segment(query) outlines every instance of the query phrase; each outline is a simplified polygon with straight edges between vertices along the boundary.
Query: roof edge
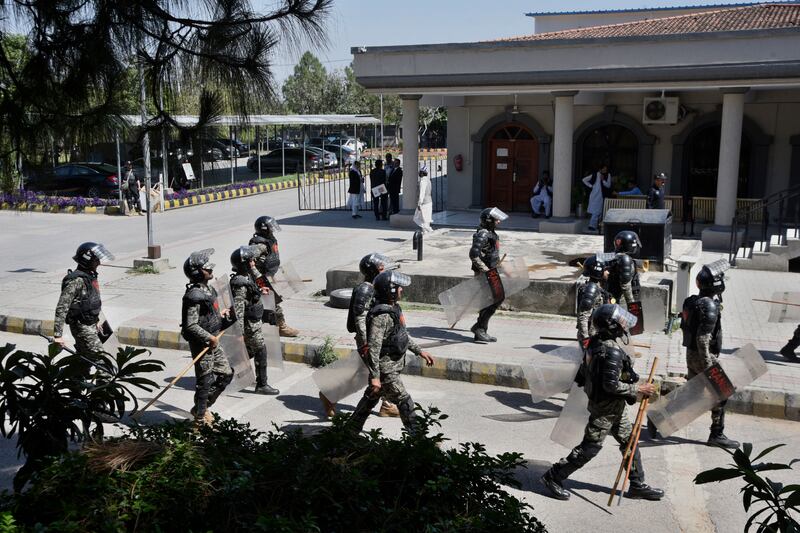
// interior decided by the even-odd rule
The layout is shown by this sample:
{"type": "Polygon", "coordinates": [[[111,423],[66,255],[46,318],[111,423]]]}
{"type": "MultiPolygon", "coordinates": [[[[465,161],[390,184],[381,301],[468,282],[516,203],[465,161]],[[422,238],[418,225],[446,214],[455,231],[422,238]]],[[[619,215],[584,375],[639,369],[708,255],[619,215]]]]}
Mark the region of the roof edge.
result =
{"type": "Polygon", "coordinates": [[[588,15],[601,14],[645,12],[654,11],[671,11],[691,9],[705,9],[716,10],[720,8],[727,8],[744,7],[765,4],[792,4],[797,2],[790,0],[779,0],[770,2],[753,2],[731,3],[718,4],[696,5],[668,6],[645,8],[638,8],[599,10],[583,10],[556,12],[534,12],[524,13],[528,17],[542,17],[572,15],[588,15]]]}

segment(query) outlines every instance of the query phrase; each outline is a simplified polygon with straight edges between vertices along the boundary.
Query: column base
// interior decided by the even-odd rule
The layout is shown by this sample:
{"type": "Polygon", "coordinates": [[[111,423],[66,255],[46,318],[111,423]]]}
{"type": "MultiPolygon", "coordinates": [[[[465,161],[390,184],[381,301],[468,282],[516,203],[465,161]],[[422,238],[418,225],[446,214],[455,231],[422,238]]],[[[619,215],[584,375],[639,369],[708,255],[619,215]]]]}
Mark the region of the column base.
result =
{"type": "Polygon", "coordinates": [[[150,267],[158,273],[164,272],[170,269],[169,262],[167,258],[159,258],[155,259],[145,258],[135,259],[133,263],[134,268],[150,267]]]}
{"type": "Polygon", "coordinates": [[[407,209],[401,209],[400,212],[393,214],[389,216],[389,222],[391,227],[416,230],[420,229],[413,220],[413,218],[415,211],[407,209]]]}
{"type": "Polygon", "coordinates": [[[555,218],[547,220],[542,220],[539,224],[539,233],[572,234],[581,233],[585,223],[583,220],[570,218],[555,218]]]}
{"type": "MultiPolygon", "coordinates": [[[[714,226],[701,231],[701,237],[703,250],[729,251],[731,243],[731,226],[714,226]]],[[[738,249],[742,244],[744,233],[744,229],[738,229],[735,238],[735,248],[738,249]]]]}

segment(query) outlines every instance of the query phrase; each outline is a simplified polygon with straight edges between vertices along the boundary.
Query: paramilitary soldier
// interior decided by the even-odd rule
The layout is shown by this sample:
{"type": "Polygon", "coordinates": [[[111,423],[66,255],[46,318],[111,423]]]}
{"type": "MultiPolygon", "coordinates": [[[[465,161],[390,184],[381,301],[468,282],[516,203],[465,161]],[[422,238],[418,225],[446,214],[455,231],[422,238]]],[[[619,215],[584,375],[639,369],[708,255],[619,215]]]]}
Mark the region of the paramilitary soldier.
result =
{"type": "Polygon", "coordinates": [[[592,312],[603,304],[611,303],[611,296],[604,288],[608,273],[605,262],[595,255],[587,258],[584,263],[583,275],[590,279],[581,289],[578,296],[577,313],[577,339],[584,349],[588,348],[590,338],[595,332],[591,320],[592,312]]]}
{"type": "Polygon", "coordinates": [[[609,275],[607,283],[607,289],[619,304],[624,299],[627,306],[630,306],[631,302],[638,301],[640,287],[638,273],[636,269],[636,264],[633,258],[639,255],[642,245],[638,236],[634,231],[624,230],[615,235],[614,244],[616,256],[609,266],[609,275]]]}
{"type": "Polygon", "coordinates": [[[357,433],[361,431],[370,413],[382,396],[397,405],[402,422],[409,431],[415,431],[414,403],[400,378],[400,372],[404,369],[406,352],[410,351],[425,360],[427,366],[432,366],[434,361],[430,354],[422,350],[409,336],[406,330],[404,316],[398,303],[402,294],[402,288],[410,285],[410,278],[406,275],[393,271],[385,271],[374,278],[375,304],[369,312],[366,319],[368,350],[366,363],[369,370],[370,381],[349,422],[357,433]]]}
{"type": "Polygon", "coordinates": [[[233,300],[234,317],[240,325],[249,357],[255,361],[256,377],[255,393],[267,395],[279,395],[279,390],[270,386],[267,380],[267,351],[262,329],[262,323],[265,317],[265,311],[260,295],[269,293],[269,289],[265,287],[259,287],[252,277],[252,271],[255,267],[255,249],[251,246],[241,246],[231,254],[230,260],[233,270],[230,280],[230,284],[233,300]]]}
{"type": "MultiPolygon", "coordinates": [[[[632,425],[625,412],[626,404],[634,404],[638,393],[649,397],[656,391],[654,385],[646,383],[637,385],[638,377],[634,371],[631,359],[617,344],[616,339],[622,337],[628,338],[628,330],[635,325],[637,318],[616,304],[603,304],[593,314],[592,319],[596,332],[591,338],[589,346],[576,381],[583,386],[589,400],[588,408],[590,415],[582,442],[572,450],[568,456],[553,465],[542,477],[542,481],[556,499],[567,500],[570,496],[561,483],[597,455],[606,436],[610,433],[620,445],[620,450],[624,452],[632,431],[632,425]]],[[[638,447],[633,458],[630,480],[630,488],[626,497],[637,499],[660,500],[663,496],[663,491],[649,486],[644,482],[644,473],[638,447]]]]}
{"type": "Polygon", "coordinates": [[[75,348],[78,354],[89,355],[103,353],[103,347],[99,335],[99,317],[101,310],[101,298],[99,288],[97,269],[103,261],[113,260],[113,256],[101,243],[87,242],[79,246],[73,259],[78,265],[76,270],[69,270],[62,282],[61,294],[56,307],[54,323],[54,342],[64,346],[63,332],[64,324],[69,325],[70,331],[75,340],[75,348]]]}
{"type": "MultiPolygon", "coordinates": [[[[347,319],[347,330],[355,335],[355,340],[358,351],[365,364],[368,356],[369,346],[367,342],[367,316],[374,303],[374,290],[373,281],[380,273],[387,269],[393,269],[398,266],[388,257],[377,253],[372,253],[365,256],[360,260],[359,268],[365,280],[354,289],[350,301],[347,319]]],[[[400,415],[396,405],[384,398],[378,416],[389,417],[395,417],[400,415]]],[[[335,413],[335,404],[331,403],[320,391],[319,395],[327,415],[331,418],[335,413]]]]}
{"type": "MultiPolygon", "coordinates": [[[[686,348],[686,357],[689,379],[703,372],[717,362],[721,350],[722,336],[721,323],[722,301],[722,293],[725,289],[724,272],[717,262],[709,265],[704,265],[696,277],[696,284],[699,290],[699,295],[693,295],[684,300],[682,315],[683,344],[686,348]]],[[[723,401],[711,411],[712,422],[707,443],[733,449],[739,446],[738,442],[724,436],[725,402],[723,401]]]]}
{"type": "Polygon", "coordinates": [[[210,424],[214,419],[208,409],[217,399],[232,380],[233,371],[224,353],[218,344],[219,333],[232,324],[229,309],[219,310],[215,288],[208,286],[208,281],[212,279],[214,264],[209,261],[214,249],[207,249],[192,253],[183,265],[184,273],[189,280],[182,302],[182,335],[188,341],[193,359],[208,346],[208,351],[195,363],[196,387],[194,398],[194,406],[191,410],[196,422],[210,424]]]}
{"type": "Polygon", "coordinates": [[[790,361],[797,361],[797,356],[795,352],[800,346],[800,325],[798,325],[794,332],[793,336],[787,343],[780,351],[783,356],[790,361]]]}
{"type": "Polygon", "coordinates": [[[255,248],[255,268],[252,272],[256,281],[260,286],[264,285],[274,292],[277,322],[280,336],[289,337],[295,337],[299,334],[298,330],[287,325],[282,307],[280,305],[282,299],[278,293],[274,291],[268,279],[276,274],[280,266],[280,260],[278,242],[275,233],[281,229],[276,220],[269,216],[259,216],[254,223],[255,232],[248,243],[255,248]]]}
{"type": "MultiPolygon", "coordinates": [[[[476,276],[480,275],[498,267],[500,260],[500,240],[496,230],[497,225],[509,216],[496,207],[484,209],[481,213],[479,226],[473,237],[472,245],[469,251],[469,257],[472,263],[471,268],[476,276]]],[[[488,324],[490,319],[495,313],[502,303],[502,300],[480,310],[477,321],[471,328],[475,342],[496,342],[496,337],[488,335],[488,324]]]]}

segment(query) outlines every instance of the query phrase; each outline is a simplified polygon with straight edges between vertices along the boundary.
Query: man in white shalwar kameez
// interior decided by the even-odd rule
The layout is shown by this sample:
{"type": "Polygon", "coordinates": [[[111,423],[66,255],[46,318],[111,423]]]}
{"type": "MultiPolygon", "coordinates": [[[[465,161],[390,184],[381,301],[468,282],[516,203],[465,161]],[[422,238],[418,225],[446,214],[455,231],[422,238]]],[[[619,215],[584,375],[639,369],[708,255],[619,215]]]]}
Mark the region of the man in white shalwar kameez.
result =
{"type": "Polygon", "coordinates": [[[432,220],[432,210],[433,206],[432,199],[432,186],[431,181],[428,175],[428,170],[424,163],[420,163],[418,185],[419,190],[418,205],[413,219],[416,224],[421,228],[424,233],[429,233],[433,231],[431,226],[432,220]]]}
{"type": "Polygon", "coordinates": [[[604,196],[603,192],[603,188],[611,189],[611,176],[606,165],[603,165],[599,171],[585,177],[582,181],[585,186],[591,190],[589,198],[588,208],[587,210],[591,215],[589,226],[589,231],[596,231],[603,213],[604,196]]]}

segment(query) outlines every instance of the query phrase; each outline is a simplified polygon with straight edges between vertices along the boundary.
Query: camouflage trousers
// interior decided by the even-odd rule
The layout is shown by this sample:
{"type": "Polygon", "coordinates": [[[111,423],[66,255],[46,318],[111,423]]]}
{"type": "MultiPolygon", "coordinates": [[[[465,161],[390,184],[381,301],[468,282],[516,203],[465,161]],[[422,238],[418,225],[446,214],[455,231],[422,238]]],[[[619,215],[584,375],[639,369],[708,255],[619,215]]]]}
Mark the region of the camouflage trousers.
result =
{"type": "Polygon", "coordinates": [[[257,382],[257,386],[264,386],[267,382],[267,353],[265,341],[262,328],[262,322],[258,320],[243,319],[243,335],[249,358],[254,359],[257,382]]]}
{"type": "MultiPolygon", "coordinates": [[[[620,450],[624,455],[632,430],[632,424],[625,411],[625,401],[621,399],[615,399],[598,402],[590,402],[588,407],[590,416],[582,442],[572,450],[568,456],[562,459],[551,468],[551,474],[557,481],[562,481],[586,464],[598,454],[606,437],[611,434],[618,443],[620,450]]],[[[644,483],[644,472],[638,447],[633,459],[630,477],[631,484],[636,485],[644,483]]]]}
{"type": "Polygon", "coordinates": [[[389,373],[380,373],[381,389],[378,394],[372,395],[371,387],[367,387],[362,398],[359,402],[349,422],[356,433],[361,431],[370,413],[382,398],[397,405],[401,420],[406,428],[412,433],[416,428],[415,422],[414,403],[400,378],[399,371],[389,373]]]}
{"type": "MultiPolygon", "coordinates": [[[[687,348],[686,354],[687,368],[688,366],[687,378],[690,379],[699,374],[703,373],[705,370],[718,361],[718,356],[714,354],[709,353],[707,357],[697,350],[691,348],[687,348]]],[[[711,410],[712,429],[720,429],[724,428],[724,407],[727,401],[723,401],[716,407],[711,410]]]]}
{"type": "Polygon", "coordinates": [[[89,356],[103,352],[103,346],[99,338],[96,325],[87,325],[79,322],[69,323],[70,332],[75,340],[75,349],[78,354],[89,356]]]}
{"type": "MultiPolygon", "coordinates": [[[[232,380],[233,376],[233,371],[222,349],[218,346],[210,349],[194,364],[196,379],[194,401],[196,418],[202,418],[207,408],[214,404],[217,399],[232,380]]],[[[193,358],[197,356],[204,347],[190,344],[193,358]]]]}

